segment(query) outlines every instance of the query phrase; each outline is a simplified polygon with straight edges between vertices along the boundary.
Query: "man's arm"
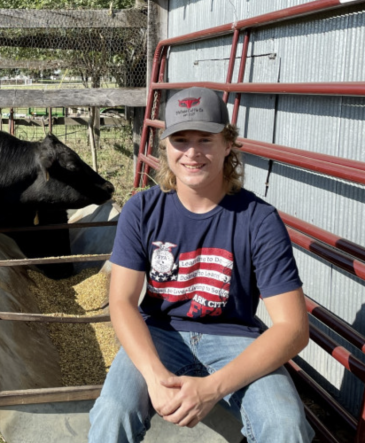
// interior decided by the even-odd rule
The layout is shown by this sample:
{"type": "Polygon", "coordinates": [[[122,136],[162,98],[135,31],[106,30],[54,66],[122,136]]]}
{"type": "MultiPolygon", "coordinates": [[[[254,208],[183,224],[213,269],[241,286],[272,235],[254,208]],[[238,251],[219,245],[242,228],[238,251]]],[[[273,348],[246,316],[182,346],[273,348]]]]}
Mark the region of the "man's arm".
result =
{"type": "Polygon", "coordinates": [[[165,381],[163,385],[179,387],[180,391],[161,411],[164,419],[180,426],[192,427],[202,420],[215,404],[226,395],[235,391],[272,372],[293,357],[307,345],[309,337],[308,326],[308,319],[302,289],[297,290],[270,297],[264,299],[265,305],[273,322],[272,326],[261,335],[236,358],[220,370],[205,378],[179,377],[173,377],[165,381]]]}
{"type": "Polygon", "coordinates": [[[177,390],[174,388],[166,388],[161,385],[161,381],[174,375],[166,369],[160,360],[149,331],[138,309],[138,302],[143,285],[145,276],[144,272],[132,270],[115,264],[112,267],[109,297],[111,320],[118,339],[126,352],[136,367],[141,373],[147,383],[150,397],[155,410],[160,414],[160,408],[172,399],[177,390]]]}

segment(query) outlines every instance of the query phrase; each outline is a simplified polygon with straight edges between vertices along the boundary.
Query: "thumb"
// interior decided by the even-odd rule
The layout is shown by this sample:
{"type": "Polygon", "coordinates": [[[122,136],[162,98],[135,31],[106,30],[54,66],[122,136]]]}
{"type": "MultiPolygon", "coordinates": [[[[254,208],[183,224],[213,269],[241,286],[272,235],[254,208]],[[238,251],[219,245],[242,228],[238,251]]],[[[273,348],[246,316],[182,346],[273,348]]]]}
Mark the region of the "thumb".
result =
{"type": "Polygon", "coordinates": [[[163,386],[172,388],[173,387],[180,387],[182,384],[180,377],[175,376],[171,376],[164,380],[160,380],[162,381],[160,382],[163,386]]]}

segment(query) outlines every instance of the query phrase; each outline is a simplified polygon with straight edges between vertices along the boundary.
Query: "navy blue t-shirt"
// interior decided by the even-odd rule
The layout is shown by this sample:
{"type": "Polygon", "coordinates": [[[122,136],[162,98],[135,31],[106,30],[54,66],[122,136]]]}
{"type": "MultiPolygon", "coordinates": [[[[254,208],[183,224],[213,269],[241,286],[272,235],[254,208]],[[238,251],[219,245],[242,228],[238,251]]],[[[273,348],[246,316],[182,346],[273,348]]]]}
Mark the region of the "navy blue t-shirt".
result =
{"type": "Polygon", "coordinates": [[[232,335],[256,337],[261,333],[260,324],[255,317],[260,294],[264,298],[294,290],[302,285],[297,270],[288,233],[275,208],[260,199],[251,192],[243,189],[235,195],[226,195],[214,209],[204,214],[192,213],[181,204],[176,192],[164,193],[157,186],[134,195],[124,206],[120,216],[111,261],[127,268],[147,272],[147,292],[140,306],[140,311],[148,324],[166,329],[224,335],[232,335]]]}

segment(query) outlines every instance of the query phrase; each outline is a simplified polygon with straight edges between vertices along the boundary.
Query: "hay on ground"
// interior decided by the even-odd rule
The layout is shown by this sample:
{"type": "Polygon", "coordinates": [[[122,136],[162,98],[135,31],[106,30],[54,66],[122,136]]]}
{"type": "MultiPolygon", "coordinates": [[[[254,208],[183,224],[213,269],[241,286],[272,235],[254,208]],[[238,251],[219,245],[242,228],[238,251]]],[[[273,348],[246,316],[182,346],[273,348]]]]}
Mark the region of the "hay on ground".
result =
{"type": "MultiPolygon", "coordinates": [[[[104,380],[107,372],[119,348],[118,342],[110,322],[106,323],[80,324],[46,323],[52,341],[59,352],[61,370],[63,381],[63,386],[71,386],[101,384],[104,380]]],[[[39,272],[29,271],[29,275],[35,283],[31,290],[35,296],[41,313],[46,314],[88,316],[100,315],[104,313],[100,306],[107,300],[109,282],[106,274],[90,268],[84,270],[79,274],[63,280],[51,280],[39,272]]]]}

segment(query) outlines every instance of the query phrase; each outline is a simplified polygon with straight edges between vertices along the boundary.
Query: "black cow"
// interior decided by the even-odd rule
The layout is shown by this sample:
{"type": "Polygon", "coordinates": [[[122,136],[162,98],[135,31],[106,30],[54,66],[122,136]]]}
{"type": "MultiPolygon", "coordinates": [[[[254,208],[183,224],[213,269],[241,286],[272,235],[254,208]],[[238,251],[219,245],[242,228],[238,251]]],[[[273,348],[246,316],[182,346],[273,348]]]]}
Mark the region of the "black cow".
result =
{"type": "MultiPolygon", "coordinates": [[[[0,131],[0,227],[30,226],[38,223],[42,225],[67,222],[67,209],[76,209],[84,207],[90,204],[102,204],[110,199],[114,191],[113,185],[105,180],[83,161],[76,153],[61,142],[54,135],[49,135],[41,142],[31,142],[19,140],[15,137],[0,131]]],[[[51,231],[15,232],[6,234],[15,239],[26,256],[32,258],[37,257],[70,255],[70,247],[68,230],[51,231]]],[[[44,270],[49,277],[56,278],[63,278],[72,274],[72,264],[67,263],[54,265],[43,265],[44,270]]]]}

